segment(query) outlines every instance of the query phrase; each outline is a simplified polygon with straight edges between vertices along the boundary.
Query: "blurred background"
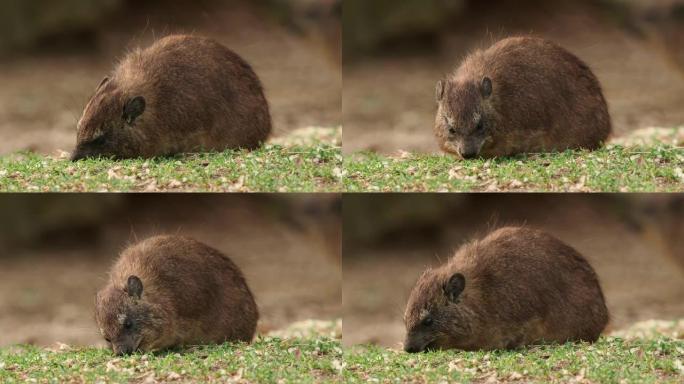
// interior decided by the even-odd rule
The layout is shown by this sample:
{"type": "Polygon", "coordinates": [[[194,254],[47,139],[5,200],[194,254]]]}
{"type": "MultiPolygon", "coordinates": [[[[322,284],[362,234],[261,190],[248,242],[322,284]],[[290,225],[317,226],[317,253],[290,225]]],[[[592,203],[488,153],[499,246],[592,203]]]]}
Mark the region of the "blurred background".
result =
{"type": "Polygon", "coordinates": [[[495,228],[506,225],[525,225],[545,230],[576,249],[588,259],[598,274],[611,316],[608,332],[624,331],[639,322],[648,324],[684,318],[684,195],[585,194],[404,194],[358,195],[344,195],[343,228],[343,341],[346,346],[366,342],[400,349],[404,336],[403,313],[411,289],[425,267],[439,265],[450,257],[464,242],[484,236],[495,228]]]}
{"type": "Polygon", "coordinates": [[[343,148],[345,154],[363,150],[392,154],[400,150],[432,153],[438,151],[432,132],[435,110],[434,87],[438,79],[456,68],[468,53],[478,48],[484,48],[501,39],[516,34],[531,34],[551,39],[573,52],[590,65],[602,84],[613,120],[616,141],[629,140],[631,135],[646,135],[674,141],[675,145],[684,145],[684,129],[673,137],[670,131],[653,130],[660,127],[672,128],[684,125],[684,11],[684,0],[403,0],[344,0],[343,30],[344,66],[343,118],[346,125],[343,148]]]}
{"type": "Polygon", "coordinates": [[[272,112],[275,136],[282,136],[293,130],[310,126],[333,127],[341,125],[341,64],[341,0],[59,0],[8,0],[0,2],[0,129],[0,155],[22,150],[30,150],[53,155],[59,150],[70,151],[75,143],[76,124],[86,103],[101,80],[128,51],[139,46],[147,46],[160,37],[174,33],[190,33],[213,37],[239,54],[251,64],[263,82],[272,112]]]}
{"type": "Polygon", "coordinates": [[[123,249],[136,241],[158,234],[179,234],[192,237],[226,254],[241,268],[255,296],[260,312],[259,333],[281,330],[295,322],[314,319],[333,320],[341,317],[341,268],[340,264],[341,218],[340,195],[315,195],[163,194],[159,195],[93,194],[61,195],[0,195],[0,310],[0,347],[17,343],[48,345],[58,342],[77,345],[99,345],[103,343],[94,322],[94,294],[106,283],[108,270],[123,249]]]}

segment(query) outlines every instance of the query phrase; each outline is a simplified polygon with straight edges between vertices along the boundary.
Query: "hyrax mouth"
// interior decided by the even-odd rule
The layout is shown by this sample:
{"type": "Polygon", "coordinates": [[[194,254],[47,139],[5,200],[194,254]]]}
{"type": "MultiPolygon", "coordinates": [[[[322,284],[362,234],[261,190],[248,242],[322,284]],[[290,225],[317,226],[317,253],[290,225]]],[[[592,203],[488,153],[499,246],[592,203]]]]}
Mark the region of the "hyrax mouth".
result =
{"type": "Polygon", "coordinates": [[[460,145],[457,143],[450,141],[446,140],[443,145],[443,149],[448,152],[457,156],[461,156],[460,151],[460,145]]]}

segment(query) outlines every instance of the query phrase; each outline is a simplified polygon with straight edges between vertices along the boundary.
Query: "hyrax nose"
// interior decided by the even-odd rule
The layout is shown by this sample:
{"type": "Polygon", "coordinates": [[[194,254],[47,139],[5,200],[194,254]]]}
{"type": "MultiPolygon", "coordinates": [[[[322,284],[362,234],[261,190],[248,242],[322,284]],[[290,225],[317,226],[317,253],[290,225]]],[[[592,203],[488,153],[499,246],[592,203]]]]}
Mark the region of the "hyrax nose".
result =
{"type": "Polygon", "coordinates": [[[404,347],[405,352],[410,353],[414,353],[421,352],[421,350],[418,346],[408,343],[409,344],[405,344],[404,347]]]}
{"type": "Polygon", "coordinates": [[[461,156],[465,159],[472,159],[477,157],[478,155],[478,151],[470,149],[466,150],[463,150],[460,152],[461,156]]]}
{"type": "Polygon", "coordinates": [[[128,346],[123,345],[119,346],[115,346],[113,347],[114,353],[118,356],[128,355],[132,354],[134,350],[132,346],[128,346]]]}
{"type": "Polygon", "coordinates": [[[81,150],[77,149],[71,154],[70,161],[75,162],[86,158],[87,157],[81,150]]]}

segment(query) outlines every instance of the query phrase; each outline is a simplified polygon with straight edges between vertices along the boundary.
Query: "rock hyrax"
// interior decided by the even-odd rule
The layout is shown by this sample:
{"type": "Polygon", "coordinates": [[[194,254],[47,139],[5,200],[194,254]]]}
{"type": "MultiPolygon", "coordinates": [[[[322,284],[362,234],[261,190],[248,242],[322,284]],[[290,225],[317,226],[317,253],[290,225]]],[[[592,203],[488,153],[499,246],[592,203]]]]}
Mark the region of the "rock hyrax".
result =
{"type": "Polygon", "coordinates": [[[257,306],[242,274],[236,265],[227,257],[218,251],[192,239],[175,236],[159,236],[150,238],[130,247],[123,252],[111,271],[109,283],[97,293],[95,316],[100,332],[116,354],[127,354],[136,351],[154,351],[178,346],[235,341],[250,342],[254,335],[258,318],[257,306]]]}
{"type": "Polygon", "coordinates": [[[268,105],[259,80],[249,64],[232,51],[212,39],[185,35],[175,35],[163,38],[147,49],[134,51],[127,55],[110,76],[105,77],[86,106],[78,125],[76,148],[72,155],[72,160],[99,156],[121,158],[164,156],[187,152],[206,151],[242,148],[255,149],[266,140],[271,130],[271,122],[268,105]]]}
{"type": "Polygon", "coordinates": [[[605,142],[611,131],[611,123],[606,102],[598,80],[586,64],[565,49],[549,41],[531,37],[515,37],[502,40],[485,50],[479,50],[469,55],[457,70],[436,84],[436,94],[438,108],[434,129],[440,147],[445,151],[466,158],[507,156],[522,153],[553,152],[569,149],[597,149],[605,142]]]}
{"type": "Polygon", "coordinates": [[[410,294],[404,317],[407,333],[404,347],[407,352],[417,352],[432,349],[450,349],[475,350],[510,349],[542,342],[595,341],[606,326],[609,318],[602,291],[595,272],[586,260],[574,249],[548,234],[538,230],[516,227],[506,227],[494,231],[483,239],[462,246],[447,263],[435,269],[429,269],[423,273],[410,294]]]}

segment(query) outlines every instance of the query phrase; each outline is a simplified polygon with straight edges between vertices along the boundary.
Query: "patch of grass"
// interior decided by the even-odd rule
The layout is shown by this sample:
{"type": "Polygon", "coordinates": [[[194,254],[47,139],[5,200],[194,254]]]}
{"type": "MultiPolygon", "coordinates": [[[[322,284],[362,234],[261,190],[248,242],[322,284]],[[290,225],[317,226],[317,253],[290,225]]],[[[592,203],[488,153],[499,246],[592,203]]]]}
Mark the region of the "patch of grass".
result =
{"type": "Polygon", "coordinates": [[[157,354],[136,354],[125,357],[114,357],[109,350],[92,348],[51,351],[36,347],[23,346],[0,350],[0,383],[27,382],[114,382],[121,383],[188,382],[293,383],[338,382],[341,366],[342,350],[338,340],[322,337],[314,339],[284,339],[269,337],[256,340],[252,345],[236,344],[197,347],[190,350],[157,354]]]}
{"type": "Polygon", "coordinates": [[[540,346],[518,351],[472,352],[440,351],[416,354],[412,354],[371,346],[354,348],[345,352],[344,382],[379,383],[410,382],[415,383],[462,382],[536,382],[540,383],[557,382],[600,383],[678,383],[684,382],[684,341],[664,338],[649,340],[635,340],[629,341],[619,338],[610,337],[601,339],[595,344],[569,344],[553,346],[540,346]]]}
{"type": "Polygon", "coordinates": [[[89,159],[73,163],[65,159],[54,159],[31,153],[23,153],[0,158],[0,191],[11,192],[26,191],[30,192],[143,191],[147,192],[168,191],[288,192],[310,192],[339,191],[341,187],[341,176],[342,158],[340,147],[332,144],[320,143],[312,146],[297,145],[288,147],[270,144],[256,151],[231,151],[146,160],[138,159],[117,161],[106,159],[89,159]]]}
{"type": "Polygon", "coordinates": [[[391,192],[503,191],[624,192],[684,191],[684,149],[665,145],[658,145],[646,147],[626,147],[614,145],[595,151],[569,151],[552,154],[529,154],[509,158],[460,160],[448,155],[430,155],[405,153],[397,157],[387,157],[372,153],[358,153],[346,158],[344,162],[344,189],[350,192],[391,192]]]}

